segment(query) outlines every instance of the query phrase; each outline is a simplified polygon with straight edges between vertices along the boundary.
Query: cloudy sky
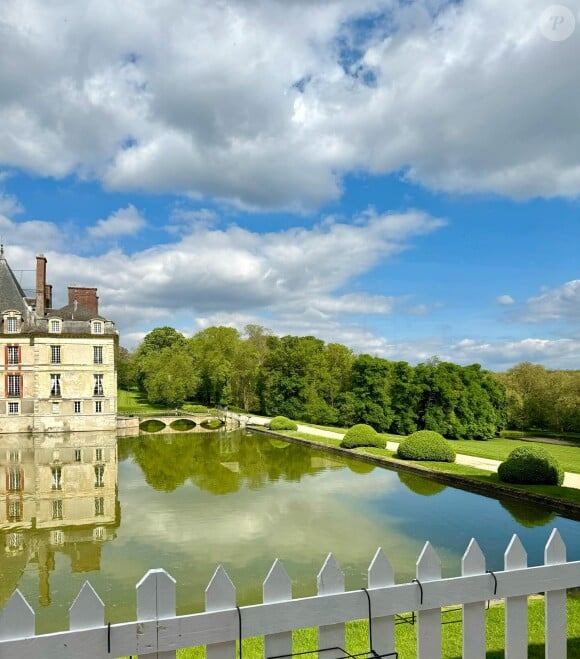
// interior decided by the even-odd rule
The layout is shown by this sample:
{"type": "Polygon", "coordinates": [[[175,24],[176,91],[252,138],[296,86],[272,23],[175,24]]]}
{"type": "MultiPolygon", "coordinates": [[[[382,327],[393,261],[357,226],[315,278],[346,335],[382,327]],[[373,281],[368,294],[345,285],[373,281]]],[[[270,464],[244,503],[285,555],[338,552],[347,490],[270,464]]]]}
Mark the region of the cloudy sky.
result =
{"type": "Polygon", "coordinates": [[[153,2],[104,0],[4,0],[0,5],[0,231],[8,260],[25,287],[33,287],[34,255],[45,253],[57,304],[64,304],[67,284],[98,286],[102,313],[116,322],[123,346],[134,347],[149,329],[168,324],[189,335],[211,325],[262,324],[278,334],[312,334],[368,353],[415,363],[431,356],[503,370],[524,359],[562,368],[580,368],[579,198],[580,194],[580,73],[580,0],[567,0],[564,8],[543,0],[162,0],[153,2]]]}

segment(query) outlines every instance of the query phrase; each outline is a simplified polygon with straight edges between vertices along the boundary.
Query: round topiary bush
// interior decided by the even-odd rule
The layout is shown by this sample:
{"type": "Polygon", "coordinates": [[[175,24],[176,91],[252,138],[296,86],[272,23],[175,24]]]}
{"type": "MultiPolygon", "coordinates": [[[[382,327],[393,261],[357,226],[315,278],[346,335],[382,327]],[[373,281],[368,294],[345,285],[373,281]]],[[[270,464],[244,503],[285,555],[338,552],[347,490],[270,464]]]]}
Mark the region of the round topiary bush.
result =
{"type": "Polygon", "coordinates": [[[297,430],[297,424],[292,420],[286,417],[282,416],[276,416],[270,421],[269,428],[272,430],[280,431],[283,430],[297,430]]]}
{"type": "Polygon", "coordinates": [[[385,448],[385,439],[377,433],[375,429],[366,424],[357,424],[349,429],[344,436],[339,447],[345,448],[368,447],[385,448]]]}
{"type": "Polygon", "coordinates": [[[399,445],[397,453],[397,457],[404,459],[420,461],[451,462],[455,462],[455,451],[443,437],[438,432],[427,430],[421,430],[412,434],[402,441],[399,445]]]}
{"type": "Polygon", "coordinates": [[[506,460],[499,465],[498,474],[500,481],[508,483],[523,484],[535,484],[562,485],[564,477],[564,471],[554,457],[546,449],[536,446],[518,447],[511,452],[506,460]]]}

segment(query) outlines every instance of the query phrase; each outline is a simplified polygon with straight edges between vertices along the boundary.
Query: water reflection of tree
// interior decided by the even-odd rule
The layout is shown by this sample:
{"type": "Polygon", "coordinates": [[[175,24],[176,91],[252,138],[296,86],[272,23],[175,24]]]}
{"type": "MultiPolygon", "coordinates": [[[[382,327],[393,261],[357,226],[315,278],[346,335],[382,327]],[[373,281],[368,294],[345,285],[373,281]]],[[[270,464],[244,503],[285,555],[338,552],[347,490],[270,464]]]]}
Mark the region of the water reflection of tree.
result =
{"type": "Polygon", "coordinates": [[[397,473],[400,481],[410,490],[415,493],[425,496],[432,496],[438,494],[446,489],[446,485],[440,483],[408,472],[398,471],[397,473]]]}
{"type": "Polygon", "coordinates": [[[507,510],[516,521],[523,526],[530,528],[538,526],[543,526],[551,522],[556,517],[555,513],[544,507],[529,502],[506,498],[499,501],[502,507],[507,510]]]}
{"type": "Polygon", "coordinates": [[[217,495],[236,492],[243,486],[252,489],[260,489],[268,482],[282,480],[297,481],[306,475],[316,473],[328,467],[324,465],[312,466],[314,453],[310,448],[298,445],[273,444],[267,438],[247,436],[242,433],[207,433],[196,435],[192,433],[119,439],[119,456],[125,458],[132,457],[142,470],[146,481],[154,489],[170,492],[184,484],[188,479],[199,488],[217,495]]]}

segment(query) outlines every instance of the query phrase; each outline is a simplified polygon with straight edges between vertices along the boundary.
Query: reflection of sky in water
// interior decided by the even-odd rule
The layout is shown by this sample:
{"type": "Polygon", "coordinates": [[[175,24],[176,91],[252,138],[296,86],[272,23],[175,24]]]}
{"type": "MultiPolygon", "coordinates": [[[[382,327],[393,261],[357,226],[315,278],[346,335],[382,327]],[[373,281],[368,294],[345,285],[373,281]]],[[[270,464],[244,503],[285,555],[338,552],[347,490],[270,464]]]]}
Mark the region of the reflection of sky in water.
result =
{"type": "MultiPolygon", "coordinates": [[[[43,609],[38,606],[38,577],[34,563],[28,563],[19,586],[39,615],[39,630],[66,626],[67,610],[85,579],[89,579],[107,606],[107,619],[115,622],[135,616],[135,584],[149,568],[163,567],[176,579],[178,608],[181,613],[203,609],[204,590],[217,565],[222,563],[237,587],[241,604],[261,600],[261,583],[276,556],[281,559],[294,584],[294,597],[315,594],[316,575],[328,552],[332,552],[345,572],[347,589],[365,586],[367,567],[379,545],[394,566],[397,582],[413,579],[415,562],[426,539],[432,542],[441,558],[445,575],[459,574],[461,556],[471,538],[475,536],[488,559],[489,569],[501,569],[505,549],[513,533],[518,533],[529,554],[530,565],[542,563],[543,548],[553,526],[560,529],[571,560],[580,560],[580,524],[570,520],[534,514],[527,521],[538,525],[524,528],[498,501],[380,468],[362,474],[352,470],[346,463],[295,445],[277,449],[264,437],[244,438],[241,445],[229,438],[230,446],[219,454],[219,439],[206,436],[205,443],[181,444],[176,482],[171,481],[171,445],[157,445],[152,458],[147,447],[120,444],[119,475],[120,525],[113,540],[103,544],[99,572],[71,574],[69,557],[56,553],[54,570],[50,576],[53,606],[43,609]],[[144,480],[144,471],[148,480],[171,491],[156,490],[144,480]],[[264,478],[262,460],[272,461],[264,478]],[[217,496],[210,491],[225,491],[217,496]]],[[[525,517],[527,512],[516,504],[515,515],[525,517]]]]}

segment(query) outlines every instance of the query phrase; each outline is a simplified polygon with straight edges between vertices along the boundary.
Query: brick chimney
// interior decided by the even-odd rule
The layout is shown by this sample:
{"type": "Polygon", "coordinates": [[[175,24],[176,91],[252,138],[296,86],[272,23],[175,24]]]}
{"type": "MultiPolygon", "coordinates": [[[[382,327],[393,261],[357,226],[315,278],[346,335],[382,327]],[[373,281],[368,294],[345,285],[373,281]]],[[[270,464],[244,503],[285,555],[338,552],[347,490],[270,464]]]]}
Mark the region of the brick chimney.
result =
{"type": "Polygon", "coordinates": [[[46,265],[47,261],[43,254],[36,256],[36,313],[39,318],[44,317],[46,310],[46,265]]]}
{"type": "Polygon", "coordinates": [[[93,288],[69,286],[68,289],[68,301],[70,305],[75,301],[91,310],[95,316],[98,316],[98,303],[97,288],[93,288]]]}
{"type": "Polygon", "coordinates": [[[52,285],[48,284],[46,284],[45,289],[45,299],[46,309],[52,309],[52,289],[53,289],[52,285]]]}

